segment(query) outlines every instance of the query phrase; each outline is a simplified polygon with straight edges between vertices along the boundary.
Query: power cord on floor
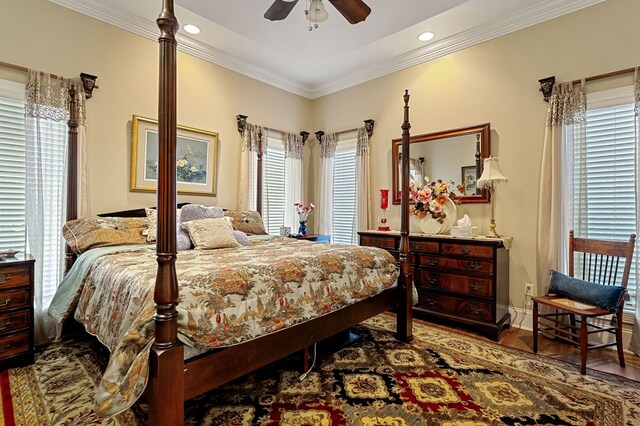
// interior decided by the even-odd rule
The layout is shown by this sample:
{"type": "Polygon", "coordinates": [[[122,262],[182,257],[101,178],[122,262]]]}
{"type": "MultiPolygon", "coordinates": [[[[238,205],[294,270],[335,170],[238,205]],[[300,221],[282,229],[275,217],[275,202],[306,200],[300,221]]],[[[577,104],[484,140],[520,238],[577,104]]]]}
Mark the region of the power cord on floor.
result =
{"type": "MultiPolygon", "coordinates": [[[[528,300],[528,297],[532,296],[531,295],[531,287],[527,287],[524,296],[522,308],[523,312],[525,313],[528,300]]],[[[523,314],[519,324],[518,323],[518,328],[521,329],[522,324],[525,318],[525,315],[523,314]]]]}
{"type": "Polygon", "coordinates": [[[306,378],[308,374],[312,371],[315,365],[316,361],[317,352],[316,349],[317,343],[314,343],[313,349],[314,347],[313,354],[313,361],[311,366],[306,372],[299,376],[299,380],[302,381],[306,378]]]}

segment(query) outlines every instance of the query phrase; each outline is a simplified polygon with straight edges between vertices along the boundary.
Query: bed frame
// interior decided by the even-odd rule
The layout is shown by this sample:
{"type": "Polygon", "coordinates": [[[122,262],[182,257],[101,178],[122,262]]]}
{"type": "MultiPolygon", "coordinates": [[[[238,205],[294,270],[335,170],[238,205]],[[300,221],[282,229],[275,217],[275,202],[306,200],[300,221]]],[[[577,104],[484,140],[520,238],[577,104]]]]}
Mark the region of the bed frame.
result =
{"type": "MultiPolygon", "coordinates": [[[[155,339],[150,356],[150,374],[146,393],[149,403],[149,425],[183,425],[184,401],[318,342],[380,313],[395,309],[397,313],[397,339],[407,342],[412,341],[412,284],[408,262],[409,194],[409,155],[402,155],[400,273],[397,286],[370,298],[328,314],[245,343],[217,350],[186,361],[183,360],[183,347],[177,337],[177,325],[178,283],[175,266],[177,253],[176,240],[176,86],[176,33],[179,27],[174,12],[173,0],[162,0],[162,10],[157,20],[160,31],[159,44],[160,55],[159,68],[158,124],[159,134],[159,168],[157,198],[157,261],[158,265],[154,297],[157,312],[155,316],[155,339]]],[[[77,118],[74,107],[69,122],[69,139],[68,220],[75,219],[77,214],[77,118]]],[[[402,125],[402,151],[409,153],[409,93],[404,91],[404,121],[402,125]]],[[[141,209],[118,213],[140,216],[141,209]]],[[[67,266],[70,267],[74,260],[73,254],[67,253],[67,266]]]]}

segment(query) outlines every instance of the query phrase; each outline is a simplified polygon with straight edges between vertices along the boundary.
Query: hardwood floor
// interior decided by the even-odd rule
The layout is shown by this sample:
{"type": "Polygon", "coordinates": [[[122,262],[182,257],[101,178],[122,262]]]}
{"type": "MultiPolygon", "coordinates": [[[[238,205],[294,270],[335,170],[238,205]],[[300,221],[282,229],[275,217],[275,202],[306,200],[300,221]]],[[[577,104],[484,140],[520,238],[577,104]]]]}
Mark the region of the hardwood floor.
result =
{"type": "MultiPolygon", "coordinates": [[[[629,351],[625,351],[625,368],[620,367],[616,350],[602,349],[589,351],[587,362],[587,375],[589,368],[618,375],[636,381],[640,381],[640,358],[629,351]]],[[[580,360],[580,353],[579,349],[565,342],[560,342],[541,336],[539,336],[539,352],[537,354],[574,364],[579,370],[580,360]]],[[[519,349],[528,352],[532,352],[533,342],[532,331],[511,327],[502,332],[499,344],[503,346],[519,349]]],[[[429,322],[414,318],[414,320],[434,326],[454,331],[482,339],[491,340],[483,336],[472,332],[467,329],[447,327],[441,324],[433,324],[429,322]]]]}

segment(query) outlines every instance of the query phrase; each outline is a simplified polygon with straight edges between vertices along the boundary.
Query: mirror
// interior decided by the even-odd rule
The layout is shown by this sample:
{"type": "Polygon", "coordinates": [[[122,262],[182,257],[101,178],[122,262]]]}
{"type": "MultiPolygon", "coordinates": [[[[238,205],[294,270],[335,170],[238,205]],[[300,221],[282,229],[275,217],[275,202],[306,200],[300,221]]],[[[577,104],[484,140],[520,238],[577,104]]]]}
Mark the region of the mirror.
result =
{"type": "MultiPolygon", "coordinates": [[[[457,184],[462,184],[465,188],[465,193],[461,200],[462,203],[489,203],[489,191],[485,189],[476,189],[475,182],[482,174],[483,159],[490,156],[490,123],[481,125],[427,134],[418,135],[410,137],[410,180],[424,184],[424,177],[428,176],[431,180],[453,181],[457,184]]],[[[400,192],[399,188],[402,156],[402,138],[392,139],[392,188],[393,204],[400,204],[400,192]]]]}

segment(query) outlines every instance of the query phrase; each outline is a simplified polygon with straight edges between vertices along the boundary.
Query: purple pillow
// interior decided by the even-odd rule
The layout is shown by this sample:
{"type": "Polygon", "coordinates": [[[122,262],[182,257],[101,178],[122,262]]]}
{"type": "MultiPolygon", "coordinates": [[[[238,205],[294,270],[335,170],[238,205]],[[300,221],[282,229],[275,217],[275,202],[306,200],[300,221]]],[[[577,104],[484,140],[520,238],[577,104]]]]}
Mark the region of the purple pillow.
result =
{"type": "MultiPolygon", "coordinates": [[[[193,220],[209,218],[220,218],[224,217],[224,210],[219,207],[209,207],[201,205],[191,204],[183,206],[181,210],[180,223],[188,222],[193,220]]],[[[177,250],[188,250],[192,248],[192,243],[188,231],[180,226],[177,236],[177,250]]]]}
{"type": "Polygon", "coordinates": [[[232,234],[238,243],[244,246],[250,245],[250,241],[248,235],[243,232],[236,230],[232,230],[232,234]]]}

